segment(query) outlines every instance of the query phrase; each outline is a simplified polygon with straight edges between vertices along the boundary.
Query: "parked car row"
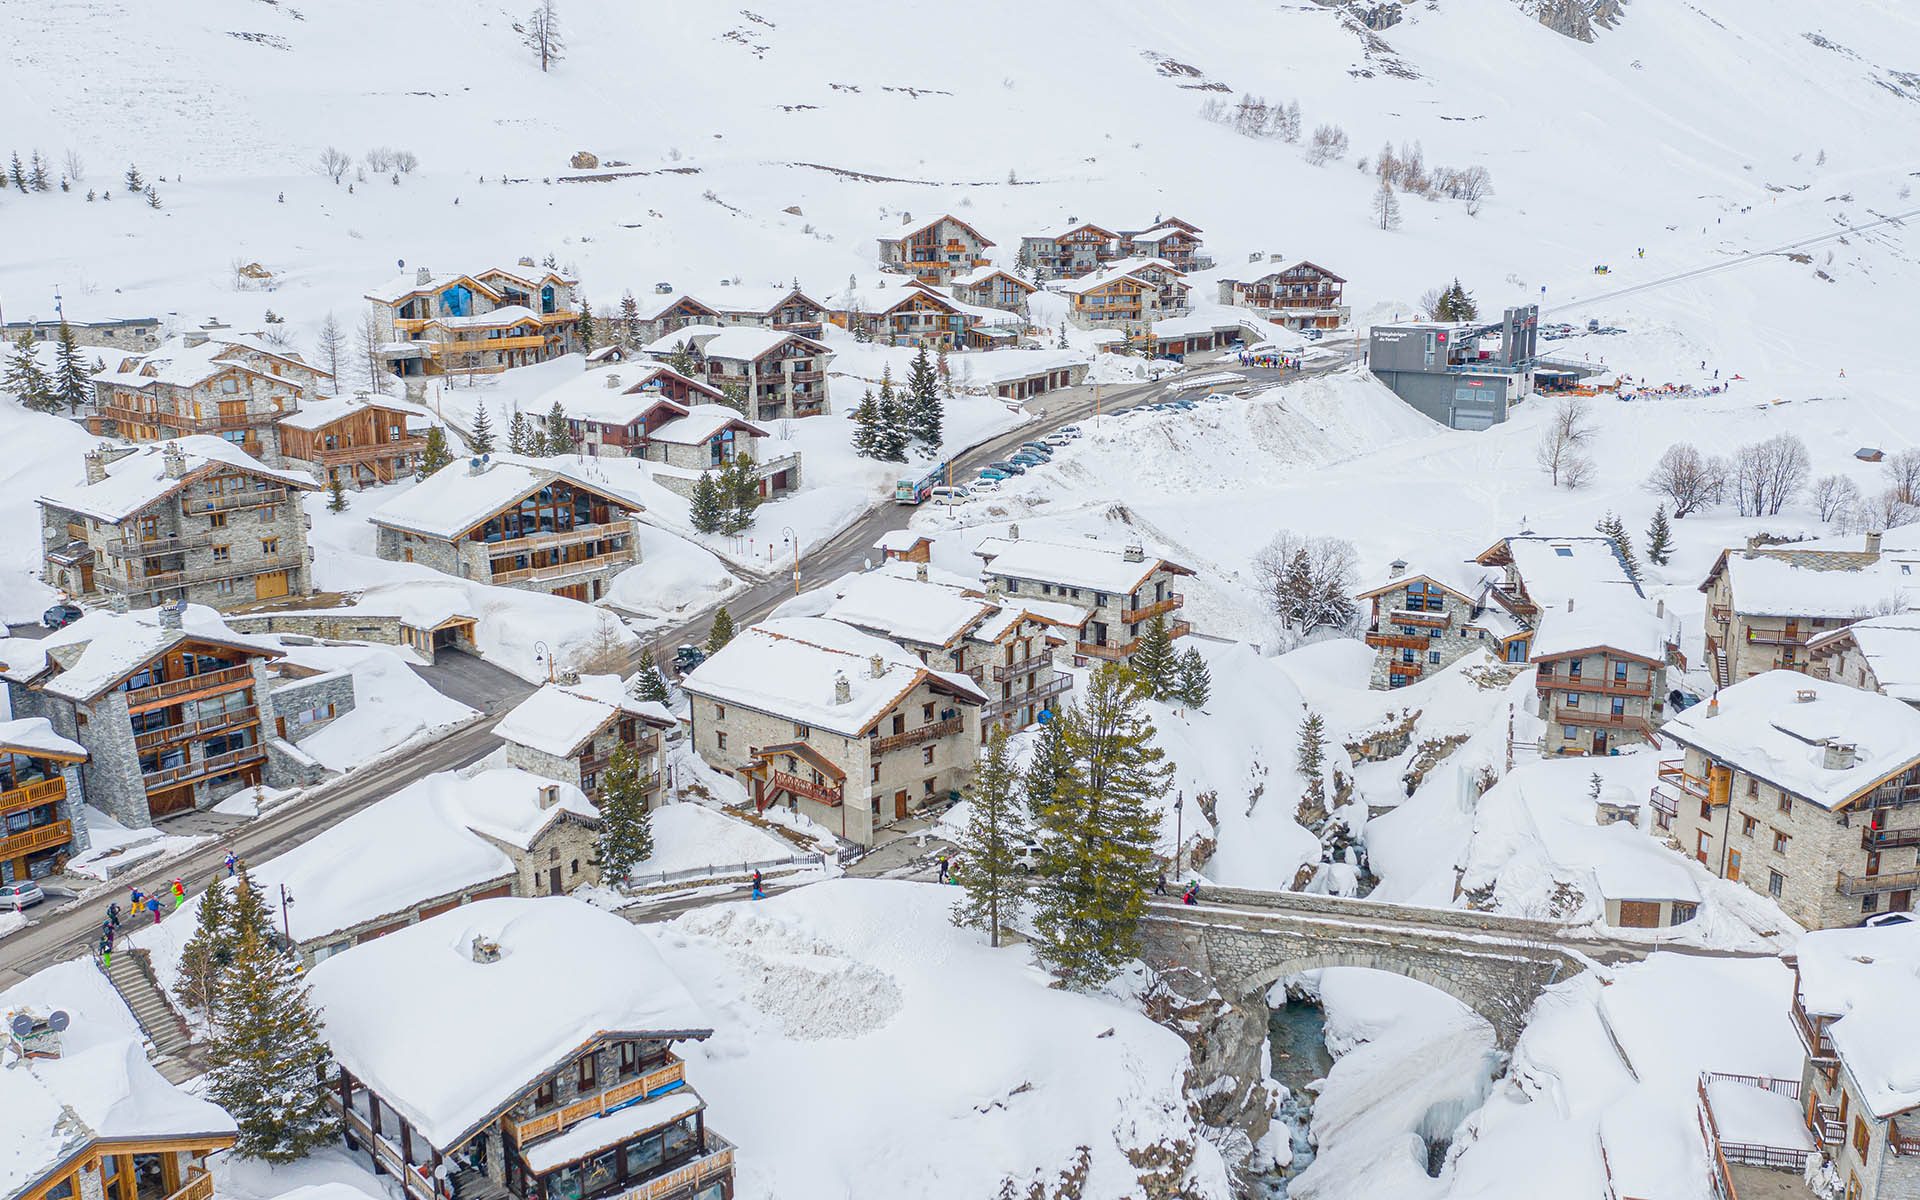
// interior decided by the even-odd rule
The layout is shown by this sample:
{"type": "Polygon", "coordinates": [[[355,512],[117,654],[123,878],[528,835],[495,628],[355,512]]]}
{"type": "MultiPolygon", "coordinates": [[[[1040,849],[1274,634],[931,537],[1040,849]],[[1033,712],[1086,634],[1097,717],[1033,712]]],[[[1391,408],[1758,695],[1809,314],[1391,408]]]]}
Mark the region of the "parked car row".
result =
{"type": "MultiPolygon", "coordinates": [[[[968,488],[974,492],[995,490],[1005,480],[1050,463],[1056,448],[1067,444],[1081,436],[1081,429],[1076,425],[1069,425],[1041,439],[1024,442],[1005,458],[991,462],[979,472],[968,488]]],[[[943,490],[952,491],[957,489],[936,489],[933,497],[939,499],[943,490]]]]}

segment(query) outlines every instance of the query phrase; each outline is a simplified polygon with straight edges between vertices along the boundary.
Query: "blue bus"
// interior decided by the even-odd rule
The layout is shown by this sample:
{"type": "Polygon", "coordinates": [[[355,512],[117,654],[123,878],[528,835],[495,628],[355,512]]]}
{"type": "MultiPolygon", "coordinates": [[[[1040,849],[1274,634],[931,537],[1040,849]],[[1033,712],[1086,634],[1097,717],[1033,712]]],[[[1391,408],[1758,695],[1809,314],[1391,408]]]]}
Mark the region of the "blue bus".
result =
{"type": "Polygon", "coordinates": [[[950,464],[942,461],[922,478],[902,478],[897,481],[894,500],[896,504],[917,505],[929,499],[935,487],[944,485],[948,479],[950,464]]]}

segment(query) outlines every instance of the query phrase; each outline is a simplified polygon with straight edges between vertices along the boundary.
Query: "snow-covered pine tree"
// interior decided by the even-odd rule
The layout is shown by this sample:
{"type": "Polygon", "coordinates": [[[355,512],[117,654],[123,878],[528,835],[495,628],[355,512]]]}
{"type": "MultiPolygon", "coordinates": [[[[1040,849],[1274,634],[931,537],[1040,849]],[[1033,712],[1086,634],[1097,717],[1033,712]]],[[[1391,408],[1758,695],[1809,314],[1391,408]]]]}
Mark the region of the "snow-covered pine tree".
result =
{"type": "Polygon", "coordinates": [[[542,452],[549,457],[570,453],[574,448],[574,438],[569,426],[569,421],[560,401],[556,400],[547,415],[542,433],[542,452]]]}
{"type": "Polygon", "coordinates": [[[1301,774],[1310,778],[1320,778],[1324,769],[1326,738],[1324,720],[1317,712],[1309,710],[1298,731],[1299,742],[1296,761],[1297,768],[1301,774]]]}
{"type": "Polygon", "coordinates": [[[670,702],[670,685],[657,660],[650,653],[643,656],[638,669],[628,684],[628,692],[638,700],[656,702],[664,705],[670,702]]]}
{"type": "Polygon", "coordinates": [[[131,193],[142,193],[148,186],[135,165],[130,164],[124,177],[124,184],[127,191],[131,193]]]}
{"type": "Polygon", "coordinates": [[[177,980],[177,994],[190,1009],[210,1019],[215,1016],[221,973],[231,960],[235,944],[225,877],[216,876],[198,899],[195,931],[181,951],[177,980]]]}
{"type": "Polygon", "coordinates": [[[31,410],[44,413],[56,412],[60,403],[54,394],[52,383],[38,361],[34,343],[29,332],[23,331],[17,340],[7,364],[4,382],[5,389],[12,392],[23,406],[31,410]]]}
{"type": "Polygon", "coordinates": [[[29,185],[33,191],[45,192],[51,190],[52,186],[46,161],[40,152],[36,150],[32,152],[28,178],[29,185]]]}
{"type": "Polygon", "coordinates": [[[637,301],[631,290],[623,293],[620,303],[615,339],[623,349],[630,352],[638,349],[641,323],[637,301]]]}
{"type": "Polygon", "coordinates": [[[692,376],[697,368],[696,352],[692,341],[689,339],[678,342],[667,356],[667,362],[670,368],[682,375],[692,376]]]}
{"type": "Polygon", "coordinates": [[[508,449],[510,453],[525,456],[535,456],[537,452],[533,431],[522,413],[515,409],[511,416],[508,429],[508,449]]]}
{"type": "Polygon", "coordinates": [[[1125,673],[1109,663],[1094,673],[1083,704],[1070,707],[1060,719],[1073,766],[1045,806],[1035,806],[1035,821],[1041,830],[1040,879],[1036,892],[1035,921],[1040,958],[1070,987],[1087,990],[1108,982],[1139,950],[1139,924],[1156,871],[1157,817],[1154,807],[1169,785],[1173,769],[1153,742],[1155,731],[1125,673]]]}
{"type": "Polygon", "coordinates": [[[966,793],[970,804],[969,820],[957,846],[964,866],[960,879],[963,895],[952,909],[952,921],[959,927],[987,929],[991,946],[998,947],[1001,924],[1016,911],[1029,882],[1014,856],[1016,849],[1029,839],[1030,822],[1004,727],[994,727],[966,793]]]}
{"type": "Polygon", "coordinates": [[[1189,708],[1199,709],[1207,705],[1211,695],[1211,678],[1208,666],[1203,657],[1196,648],[1190,646],[1179,656],[1179,681],[1177,695],[1181,703],[1189,708]]]}
{"type": "Polygon", "coordinates": [[[1671,529],[1664,502],[1658,505],[1647,532],[1647,554],[1649,561],[1656,565],[1664,566],[1668,564],[1673,550],[1671,529]]]}
{"type": "Polygon", "coordinates": [[[12,154],[6,178],[23,194],[29,190],[24,166],[16,150],[12,154]]]}
{"type": "Polygon", "coordinates": [[[1144,695],[1155,700],[1164,701],[1174,694],[1178,684],[1178,661],[1164,615],[1155,615],[1151,620],[1127,666],[1130,673],[1144,695]]]}
{"type": "Polygon", "coordinates": [[[1620,517],[1609,509],[1594,527],[1596,531],[1612,540],[1630,578],[1637,580],[1640,574],[1639,564],[1629,536],[1620,517]]]}
{"type": "Polygon", "coordinates": [[[872,388],[868,387],[852,415],[852,448],[858,456],[869,458],[880,458],[879,410],[872,388]]]}
{"type": "Polygon", "coordinates": [[[477,454],[491,454],[496,446],[489,411],[484,401],[477,405],[471,435],[468,439],[471,450],[477,454]]]}
{"type": "Polygon", "coordinates": [[[721,496],[721,489],[710,472],[703,472],[693,485],[690,498],[689,519],[694,529],[701,533],[717,533],[724,523],[725,511],[721,496]]]}
{"type": "Polygon", "coordinates": [[[235,1149],[241,1156],[276,1163],[293,1162],[335,1138],[338,1124],[324,1098],[318,1081],[329,1055],[295,960],[276,951],[267,935],[253,927],[238,929],[232,959],[221,976],[206,1096],[228,1112],[239,1126],[235,1149]]]}
{"type": "Polygon", "coordinates": [[[66,405],[70,412],[75,411],[91,397],[90,375],[71,327],[64,320],[60,323],[56,348],[56,362],[52,385],[52,389],[57,398],[66,405]]]}
{"type": "Polygon", "coordinates": [[[943,421],[943,408],[939,392],[939,379],[924,343],[911,363],[903,408],[903,421],[907,435],[915,447],[931,454],[937,453],[943,421]]]}
{"type": "Polygon", "coordinates": [[[711,625],[709,634],[704,647],[708,655],[717,654],[734,636],[735,631],[733,619],[727,607],[722,605],[716,612],[711,625]]]}
{"type": "Polygon", "coordinates": [[[877,406],[876,445],[878,453],[874,456],[882,461],[905,462],[911,435],[907,422],[907,415],[897,394],[890,373],[890,366],[883,366],[883,372],[876,400],[877,406]]]}
{"type": "Polygon", "coordinates": [[[453,461],[453,455],[448,445],[444,427],[434,424],[428,430],[422,453],[420,472],[421,477],[430,476],[453,461]]]}
{"type": "Polygon", "coordinates": [[[326,505],[328,511],[335,513],[345,512],[348,502],[343,483],[338,475],[334,474],[329,478],[327,486],[328,492],[328,498],[326,505]]]}
{"type": "Polygon", "coordinates": [[[578,328],[583,352],[591,352],[597,344],[597,336],[596,321],[590,303],[583,296],[580,303],[580,317],[578,323],[578,328]]]}
{"type": "Polygon", "coordinates": [[[601,872],[603,885],[621,887],[633,870],[653,854],[653,840],[646,796],[648,781],[639,756],[628,746],[616,748],[605,772],[601,777],[601,797],[598,804],[602,825],[595,844],[594,862],[601,872]]]}

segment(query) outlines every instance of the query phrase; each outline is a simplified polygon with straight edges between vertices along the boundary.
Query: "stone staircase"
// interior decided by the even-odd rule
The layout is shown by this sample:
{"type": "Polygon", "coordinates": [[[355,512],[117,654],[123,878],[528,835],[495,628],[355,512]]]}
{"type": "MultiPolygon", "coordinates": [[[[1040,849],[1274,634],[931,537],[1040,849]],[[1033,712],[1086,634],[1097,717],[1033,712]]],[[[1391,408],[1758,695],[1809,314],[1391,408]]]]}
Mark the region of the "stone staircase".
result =
{"type": "Polygon", "coordinates": [[[150,1056],[156,1069],[171,1082],[180,1083],[199,1073],[188,1061],[193,1047],[190,1030],[185,1020],[175,1009],[157,983],[148,954],[139,950],[122,950],[114,955],[112,965],[104,971],[109,981],[132,1012],[151,1045],[150,1056]]]}

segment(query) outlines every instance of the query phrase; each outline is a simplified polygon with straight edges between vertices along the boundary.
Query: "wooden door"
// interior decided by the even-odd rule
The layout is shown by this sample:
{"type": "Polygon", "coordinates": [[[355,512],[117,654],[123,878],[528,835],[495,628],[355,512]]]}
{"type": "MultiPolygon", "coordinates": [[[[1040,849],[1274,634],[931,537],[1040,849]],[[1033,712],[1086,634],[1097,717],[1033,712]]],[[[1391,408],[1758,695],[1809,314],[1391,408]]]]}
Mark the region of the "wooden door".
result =
{"type": "Polygon", "coordinates": [[[908,815],[909,794],[905,789],[896,791],[894,798],[896,819],[905,819],[908,815]]]}
{"type": "Polygon", "coordinates": [[[1739,850],[1728,849],[1727,854],[1727,859],[1725,877],[1730,881],[1738,881],[1740,877],[1742,856],[1739,850]]]}
{"type": "Polygon", "coordinates": [[[1887,911],[1900,912],[1906,912],[1911,911],[1913,893],[1911,889],[1903,889],[1890,893],[1887,911]]]}
{"type": "Polygon", "coordinates": [[[1640,901],[1622,900],[1620,904],[1620,926],[1624,928],[1659,928],[1660,904],[1656,901],[1640,901]]]}
{"type": "Polygon", "coordinates": [[[288,572],[284,571],[265,572],[255,577],[256,599],[264,600],[286,596],[289,592],[288,572]]]}
{"type": "Polygon", "coordinates": [[[148,794],[149,816],[154,819],[192,810],[194,806],[194,791],[192,785],[189,784],[148,794]]]}
{"type": "Polygon", "coordinates": [[[549,868],[548,877],[548,886],[549,894],[557,896],[563,894],[562,875],[561,868],[557,866],[549,868]]]}

